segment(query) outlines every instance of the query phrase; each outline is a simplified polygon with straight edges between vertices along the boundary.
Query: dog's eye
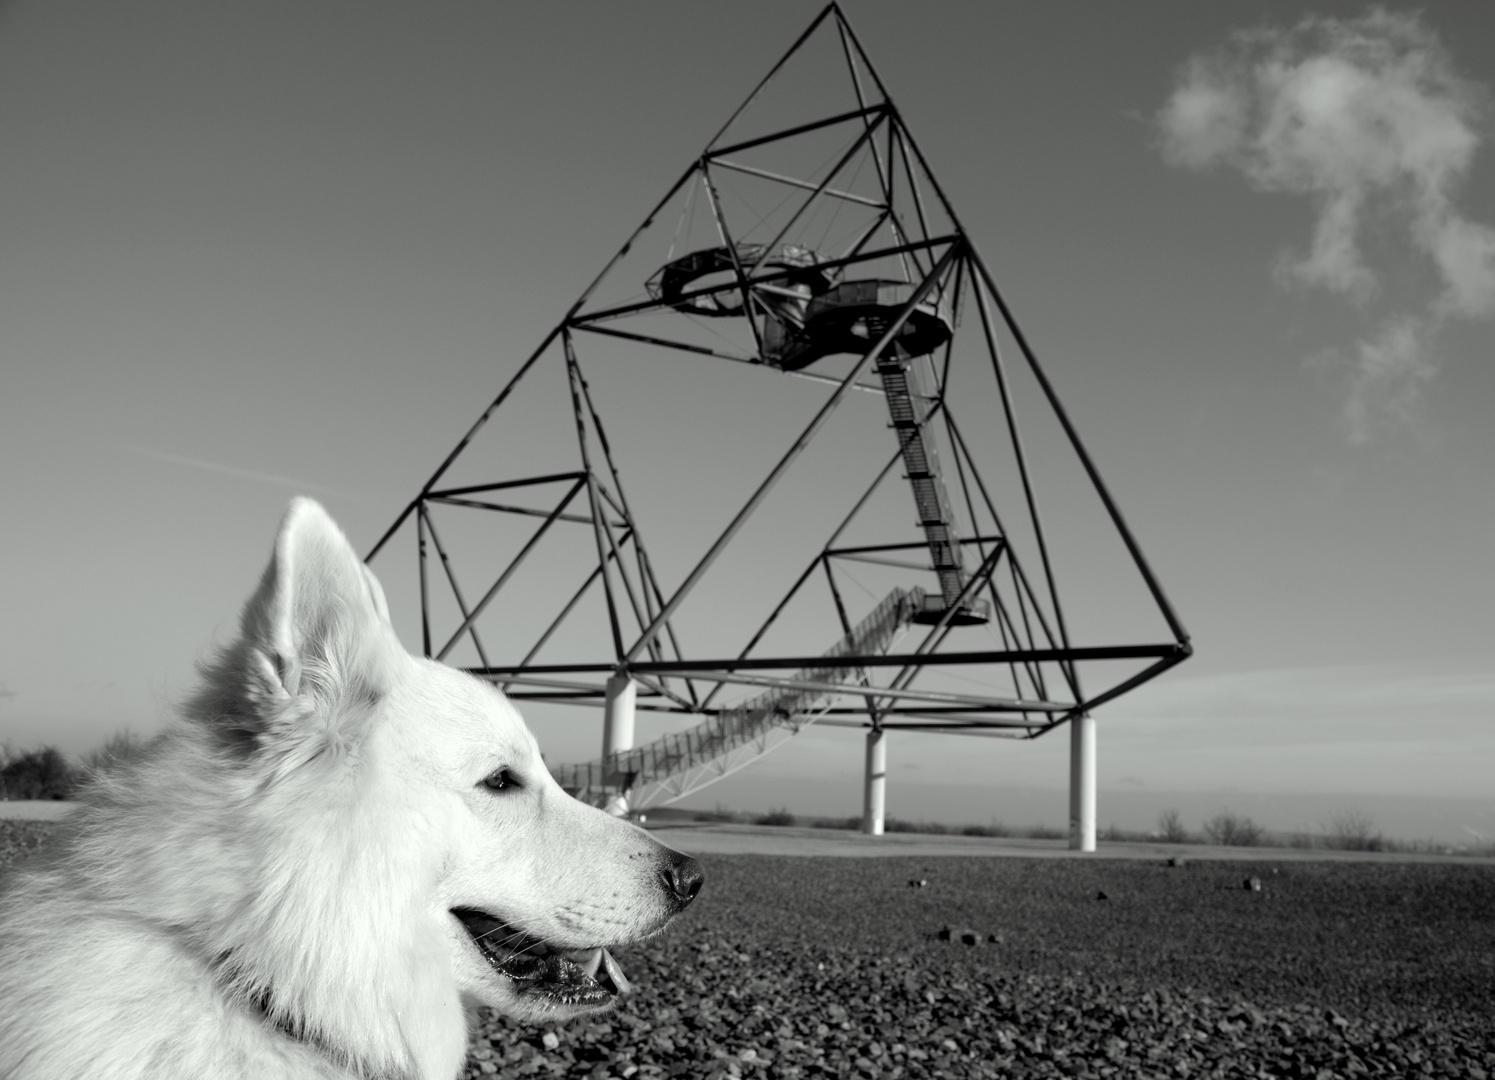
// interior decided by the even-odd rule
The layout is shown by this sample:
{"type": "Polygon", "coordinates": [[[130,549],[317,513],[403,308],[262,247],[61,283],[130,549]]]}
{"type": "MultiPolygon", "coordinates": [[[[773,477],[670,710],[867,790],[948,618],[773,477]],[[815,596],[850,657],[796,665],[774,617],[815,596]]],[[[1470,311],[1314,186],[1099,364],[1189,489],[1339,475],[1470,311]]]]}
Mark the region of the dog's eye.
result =
{"type": "Polygon", "coordinates": [[[517,777],[506,767],[502,767],[487,776],[483,781],[483,786],[494,792],[515,790],[521,787],[517,777]]]}

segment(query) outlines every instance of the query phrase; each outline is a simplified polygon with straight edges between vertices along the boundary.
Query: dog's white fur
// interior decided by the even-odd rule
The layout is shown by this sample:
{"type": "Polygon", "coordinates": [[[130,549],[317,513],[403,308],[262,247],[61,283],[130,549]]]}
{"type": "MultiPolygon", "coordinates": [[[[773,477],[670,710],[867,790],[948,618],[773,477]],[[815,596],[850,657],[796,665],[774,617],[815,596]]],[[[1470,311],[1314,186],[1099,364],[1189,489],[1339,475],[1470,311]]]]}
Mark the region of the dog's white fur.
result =
{"type": "Polygon", "coordinates": [[[658,931],[681,906],[661,885],[661,868],[681,859],[633,826],[577,802],[554,784],[518,711],[491,685],[405,651],[394,636],[379,586],[320,505],[300,498],[286,514],[268,570],[243,613],[239,638],[203,667],[204,686],[141,763],[97,777],[54,856],[16,874],[0,909],[0,1076],[8,1080],[363,1077],[446,1080],[457,1075],[465,1058],[471,1012],[480,1003],[529,1020],[566,1016],[567,1007],[536,1002],[486,962],[450,909],[482,908],[564,950],[634,941],[658,931]],[[516,783],[495,792],[483,781],[503,768],[516,783]]]}

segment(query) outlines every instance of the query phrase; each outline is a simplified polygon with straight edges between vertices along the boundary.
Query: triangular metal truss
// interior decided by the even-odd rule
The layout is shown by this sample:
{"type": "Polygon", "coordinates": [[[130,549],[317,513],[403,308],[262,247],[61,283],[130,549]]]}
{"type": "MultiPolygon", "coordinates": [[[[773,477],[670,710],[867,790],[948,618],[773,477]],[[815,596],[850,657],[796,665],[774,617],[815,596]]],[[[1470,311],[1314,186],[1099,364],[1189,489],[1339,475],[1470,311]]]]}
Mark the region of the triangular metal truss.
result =
{"type": "MultiPolygon", "coordinates": [[[[513,697],[601,705],[606,677],[625,673],[640,685],[639,708],[717,724],[698,754],[660,749],[653,763],[599,762],[581,788],[626,774],[678,797],[682,774],[719,772],[779,726],[795,730],[805,721],[1033,738],[1149,680],[1189,656],[1188,638],[1012,312],[837,4],[820,13],[506,384],[369,554],[370,560],[413,518],[418,556],[424,651],[503,685],[513,697]],[[673,574],[661,574],[649,553],[589,376],[600,365],[656,370],[660,356],[755,368],[754,378],[794,382],[820,405],[727,522],[673,574]],[[840,523],[808,544],[807,564],[766,616],[738,627],[738,647],[713,655],[692,649],[680,618],[734,542],[847,400],[863,393],[883,400],[884,467],[819,490],[840,523]],[[1048,426],[1043,457],[1065,457],[1097,505],[1087,531],[1120,547],[1115,566],[1136,578],[1135,608],[1167,632],[1165,641],[1076,641],[1061,593],[1052,527],[1040,516],[1035,461],[1019,431],[1019,412],[1048,426]],[[544,575],[547,607],[532,629],[518,627],[513,603],[494,619],[494,599],[534,571],[535,555],[569,529],[573,538],[544,575]],[[487,543],[469,520],[461,526],[476,568],[488,563],[482,592],[461,589],[456,556],[435,519],[455,512],[511,526],[504,540],[487,543]],[[900,614],[873,637],[845,583],[850,567],[882,574],[900,614]],[[537,381],[559,408],[544,431],[570,430],[564,455],[525,441],[524,387],[537,381]],[[770,644],[791,618],[797,629],[825,625],[822,638],[873,642],[866,650],[834,656],[770,644]],[[480,441],[505,406],[520,415],[518,451],[486,454],[480,441]],[[812,582],[824,581],[823,625],[804,613],[812,582]],[[910,648],[893,644],[911,626],[921,631],[910,648]],[[973,680],[1004,692],[971,693],[973,680]]],[[[657,514],[647,525],[656,538],[677,528],[657,514]]],[[[683,491],[675,511],[688,518],[691,504],[683,491]]]]}

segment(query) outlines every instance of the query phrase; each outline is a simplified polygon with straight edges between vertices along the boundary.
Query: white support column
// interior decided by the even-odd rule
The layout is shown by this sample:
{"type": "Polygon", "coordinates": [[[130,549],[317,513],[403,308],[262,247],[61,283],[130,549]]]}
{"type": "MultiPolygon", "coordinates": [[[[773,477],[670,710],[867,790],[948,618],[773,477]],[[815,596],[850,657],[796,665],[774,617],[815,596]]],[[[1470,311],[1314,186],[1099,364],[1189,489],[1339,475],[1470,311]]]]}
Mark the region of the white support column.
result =
{"type": "Polygon", "coordinates": [[[1096,731],[1094,718],[1088,714],[1070,720],[1070,848],[1083,852],[1096,852],[1096,731]]]}
{"type": "MultiPolygon", "coordinates": [[[[637,684],[626,674],[618,674],[609,678],[606,689],[602,754],[604,761],[614,753],[632,749],[634,741],[637,684]]],[[[628,809],[627,798],[620,789],[608,800],[605,809],[616,816],[626,816],[628,809]]]]}
{"type": "Polygon", "coordinates": [[[868,731],[866,743],[866,765],[864,789],[863,833],[878,837],[884,833],[886,771],[886,732],[879,728],[874,728],[868,731]]]}

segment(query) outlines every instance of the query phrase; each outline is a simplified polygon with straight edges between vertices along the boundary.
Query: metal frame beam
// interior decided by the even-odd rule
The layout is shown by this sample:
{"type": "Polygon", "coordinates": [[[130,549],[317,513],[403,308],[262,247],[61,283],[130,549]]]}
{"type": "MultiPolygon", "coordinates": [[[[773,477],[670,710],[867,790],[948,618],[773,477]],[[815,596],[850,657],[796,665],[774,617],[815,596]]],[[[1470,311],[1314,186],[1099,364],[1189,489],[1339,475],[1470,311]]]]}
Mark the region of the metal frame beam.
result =
{"type": "MultiPolygon", "coordinates": [[[[470,635],[482,664],[471,672],[514,689],[516,697],[594,706],[608,696],[588,675],[639,681],[639,708],[667,715],[726,716],[711,703],[726,686],[763,686],[782,692],[788,727],[815,721],[883,730],[924,730],[989,737],[1034,738],[1088,716],[1089,710],[1156,677],[1192,654],[1188,637],[987,266],[973,245],[840,7],[833,1],[818,15],[572,304],[560,322],[526,359],[370,551],[371,560],[412,514],[416,516],[423,649],[432,655],[429,554],[439,557],[463,621],[436,656],[444,659],[462,638],[470,635]],[[694,660],[683,657],[672,619],[714,563],[850,391],[885,392],[863,381],[918,306],[934,296],[955,323],[968,306],[967,289],[975,295],[979,330],[998,390],[1025,511],[1014,518],[1020,548],[1036,546],[1042,574],[1029,580],[967,442],[946,404],[957,344],[953,333],[942,352],[911,360],[937,389],[915,404],[924,425],[940,414],[965,505],[950,504],[948,519],[977,534],[957,544],[977,546],[981,564],[914,650],[891,653],[911,617],[906,610],[876,638],[857,637],[831,561],[839,558],[922,572],[932,568],[882,555],[926,548],[931,541],[833,547],[901,457],[896,453],[735,659],[694,660]],[[744,364],[763,364],[756,291],[787,282],[801,271],[738,258],[735,215],[730,222],[715,190],[713,166],[787,187],[785,225],[760,224],[775,250],[822,197],[863,206],[849,231],[857,238],[845,255],[815,263],[826,274],[895,259],[914,290],[888,325],[871,320],[873,343],[842,379],[811,372],[786,373],[835,387],[826,402],[668,599],[659,586],[576,354],[575,331],[744,364]],[[1070,636],[1009,379],[1030,380],[1035,381],[1175,640],[1169,643],[1075,647],[1070,636]],[[658,298],[582,311],[662,210],[699,176],[720,238],[732,257],[734,281],[684,290],[672,303],[737,289],[759,353],[754,357],[602,323],[672,309],[658,298]],[[554,351],[564,355],[581,470],[440,490],[440,480],[526,375],[554,351]],[[598,559],[585,580],[516,666],[492,665],[475,625],[485,608],[556,521],[592,526],[598,559]],[[859,108],[728,144],[724,137],[760,93],[825,20],[834,22],[859,108]],[[475,606],[469,606],[429,515],[433,504],[545,519],[475,606]],[[750,656],[818,566],[824,570],[844,639],[827,656],[750,656]],[[534,664],[533,660],[600,577],[615,651],[612,663],[534,664]],[[820,180],[802,178],[729,156],[790,139],[850,124],[856,136],[823,159],[830,167],[820,180]],[[914,687],[922,672],[980,665],[1001,665],[1012,679],[1010,698],[914,687]],[[1001,648],[945,650],[958,607],[987,594],[1001,648]],[[1077,665],[1102,661],[1142,661],[1139,669],[1086,698],[1077,665]],[[495,492],[554,483],[568,487],[553,511],[493,500],[495,492]],[[873,196],[858,194],[841,176],[858,155],[870,155],[878,178],[873,196]],[[1015,342],[1022,359],[1008,371],[1001,350],[1015,342]],[[589,511],[565,512],[584,487],[589,511]],[[895,668],[889,686],[873,685],[873,672],[895,668]],[[1068,694],[1049,695],[1049,683],[1067,685],[1068,694]],[[613,572],[620,574],[625,597],[616,596],[613,572]]],[[[745,764],[747,747],[737,747],[729,763],[695,770],[711,779],[745,764]]],[[[759,753],[782,736],[763,733],[759,753]]]]}
{"type": "MultiPolygon", "coordinates": [[[[1169,659],[1176,664],[1193,652],[1187,644],[1170,642],[1165,644],[1148,644],[1038,649],[988,650],[919,654],[879,654],[836,656],[830,660],[823,655],[763,658],[755,657],[659,662],[634,661],[627,664],[630,670],[650,674],[669,674],[684,670],[767,670],[832,666],[843,667],[891,667],[917,661],[925,666],[944,666],[958,664],[1003,664],[1011,662],[1062,662],[1145,659],[1169,659]]],[[[468,670],[481,675],[501,675],[522,673],[608,672],[616,669],[612,664],[582,663],[578,664],[538,665],[523,668],[499,666],[468,670]]]]}

